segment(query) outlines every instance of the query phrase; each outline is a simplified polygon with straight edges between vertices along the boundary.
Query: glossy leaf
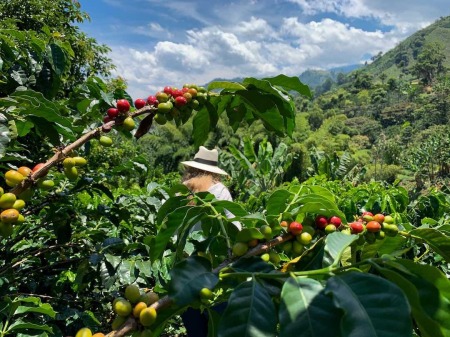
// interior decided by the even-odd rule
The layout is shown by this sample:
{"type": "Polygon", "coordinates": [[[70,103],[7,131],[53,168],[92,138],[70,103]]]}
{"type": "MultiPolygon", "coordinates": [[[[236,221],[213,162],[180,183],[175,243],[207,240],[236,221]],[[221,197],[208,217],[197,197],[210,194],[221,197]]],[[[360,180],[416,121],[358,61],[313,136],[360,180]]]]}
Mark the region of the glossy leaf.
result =
{"type": "MultiPolygon", "coordinates": [[[[429,266],[416,264],[412,269],[408,269],[408,273],[405,273],[400,270],[390,269],[377,266],[377,270],[385,277],[399,286],[407,297],[411,308],[413,317],[420,330],[423,337],[442,337],[450,335],[449,314],[448,296],[450,295],[449,288],[449,282],[444,275],[436,273],[436,268],[429,266]],[[424,275],[429,275],[434,274],[438,282],[425,282],[419,279],[424,275]],[[414,276],[409,273],[409,271],[414,272],[414,276]],[[445,283],[447,286],[442,287],[445,283]]],[[[400,260],[396,260],[396,264],[398,263],[403,264],[400,260]]]]}
{"type": "Polygon", "coordinates": [[[331,266],[335,266],[339,264],[342,255],[346,248],[350,246],[354,242],[359,239],[357,235],[347,235],[343,233],[339,232],[335,232],[326,236],[324,250],[325,252],[323,260],[323,267],[331,266]]]}
{"type": "Polygon", "coordinates": [[[213,289],[218,281],[218,276],[211,272],[211,265],[208,259],[197,256],[191,256],[186,259],[176,264],[170,273],[171,279],[169,286],[169,295],[178,306],[185,306],[199,299],[200,290],[203,288],[213,289]]]}
{"type": "Polygon", "coordinates": [[[242,206],[237,203],[231,201],[225,200],[217,200],[210,203],[217,209],[217,210],[221,212],[225,209],[232,213],[235,216],[239,216],[239,217],[248,215],[248,213],[242,206]]]}
{"type": "Polygon", "coordinates": [[[56,44],[53,43],[49,45],[50,53],[49,52],[50,58],[50,62],[53,68],[53,69],[58,76],[60,76],[65,72],[67,65],[66,63],[67,59],[61,47],[56,44]]]}
{"type": "MultiPolygon", "coordinates": [[[[395,255],[396,252],[400,252],[404,245],[407,239],[399,235],[394,237],[387,237],[383,240],[377,240],[371,244],[366,244],[362,247],[361,256],[361,260],[369,259],[377,256],[381,257],[384,254],[390,254],[395,255]]],[[[370,269],[370,265],[365,266],[361,266],[361,270],[367,271],[370,269]]]]}
{"type": "MultiPolygon", "coordinates": [[[[46,303],[39,303],[41,302],[37,303],[37,306],[24,306],[22,305],[18,306],[14,313],[15,314],[21,314],[31,312],[38,313],[50,316],[50,317],[55,318],[56,313],[53,309],[50,304],[46,303]]],[[[24,302],[26,301],[22,301],[20,302],[24,302]]]]}
{"type": "Polygon", "coordinates": [[[253,239],[264,239],[264,236],[258,229],[254,228],[243,228],[236,236],[236,241],[241,242],[245,242],[249,241],[253,239]]]}
{"type": "Polygon", "coordinates": [[[51,333],[53,333],[53,331],[51,327],[45,324],[39,324],[27,322],[21,319],[16,319],[12,324],[8,326],[8,330],[17,332],[21,330],[25,330],[28,329],[44,331],[51,333]]]}
{"type": "Polygon", "coordinates": [[[435,229],[431,228],[419,228],[409,232],[411,235],[416,236],[422,239],[429,244],[432,249],[437,253],[441,255],[449,264],[450,262],[450,238],[441,232],[435,229]]]}
{"type": "Polygon", "coordinates": [[[218,333],[218,325],[220,321],[221,316],[220,315],[216,310],[209,308],[207,308],[208,316],[208,336],[206,337],[217,337],[218,333]]]}
{"type": "Polygon", "coordinates": [[[404,294],[398,286],[380,277],[369,274],[351,272],[330,278],[327,283],[325,291],[327,295],[332,296],[334,305],[344,312],[341,322],[341,335],[348,337],[401,337],[412,336],[412,323],[410,315],[410,307],[404,294]]]}
{"type": "Polygon", "coordinates": [[[279,86],[282,87],[287,90],[292,90],[304,95],[308,97],[312,97],[311,91],[310,91],[309,87],[301,82],[298,77],[289,77],[283,74],[270,78],[263,78],[263,80],[265,80],[269,82],[273,85],[279,86]]]}
{"type": "Polygon", "coordinates": [[[275,306],[268,292],[254,280],[252,280],[241,284],[234,290],[229,299],[228,305],[223,314],[219,324],[218,333],[218,337],[276,337],[276,331],[277,323],[275,306]]]}
{"type": "MultiPolygon", "coordinates": [[[[160,227],[164,220],[166,220],[168,215],[179,207],[186,206],[187,202],[187,197],[185,196],[174,196],[166,200],[166,201],[160,208],[158,211],[157,218],[157,225],[160,227]]],[[[180,190],[187,191],[187,189],[184,185],[180,186],[181,185],[176,185],[177,188],[172,191],[171,192],[175,193],[180,190]]]]}
{"type": "Polygon", "coordinates": [[[202,207],[184,206],[180,207],[168,215],[168,219],[166,223],[166,227],[161,229],[158,233],[156,237],[152,239],[150,254],[150,258],[152,262],[159,258],[160,258],[172,236],[176,233],[178,229],[182,228],[184,224],[188,222],[190,218],[196,217],[203,208],[202,207]]]}
{"type": "Polygon", "coordinates": [[[243,90],[246,88],[241,84],[236,82],[220,81],[214,81],[208,84],[208,90],[220,89],[235,90],[243,90]]]}
{"type": "Polygon", "coordinates": [[[268,273],[274,271],[275,269],[273,265],[263,261],[259,256],[254,256],[246,258],[241,258],[239,259],[231,265],[232,269],[239,272],[263,272],[268,273]]]}
{"type": "Polygon", "coordinates": [[[284,122],[279,110],[277,106],[273,100],[272,100],[270,95],[263,95],[259,92],[255,91],[237,91],[236,94],[243,98],[244,102],[248,106],[252,109],[252,113],[261,120],[266,128],[267,129],[276,133],[280,136],[285,136],[284,122]]]}
{"type": "Polygon", "coordinates": [[[0,114],[0,158],[4,156],[6,152],[7,148],[8,145],[11,140],[10,134],[10,130],[8,126],[8,122],[6,118],[3,114],[0,114]]]}
{"type": "Polygon", "coordinates": [[[272,193],[269,198],[267,202],[266,211],[267,209],[267,215],[277,215],[285,211],[289,197],[291,197],[292,194],[288,191],[284,189],[279,189],[272,193]]]}
{"type": "Polygon", "coordinates": [[[331,298],[325,295],[324,288],[320,282],[309,278],[291,277],[284,284],[281,295],[281,302],[279,311],[280,331],[280,337],[303,337],[340,336],[339,327],[341,314],[333,304],[331,298]]]}

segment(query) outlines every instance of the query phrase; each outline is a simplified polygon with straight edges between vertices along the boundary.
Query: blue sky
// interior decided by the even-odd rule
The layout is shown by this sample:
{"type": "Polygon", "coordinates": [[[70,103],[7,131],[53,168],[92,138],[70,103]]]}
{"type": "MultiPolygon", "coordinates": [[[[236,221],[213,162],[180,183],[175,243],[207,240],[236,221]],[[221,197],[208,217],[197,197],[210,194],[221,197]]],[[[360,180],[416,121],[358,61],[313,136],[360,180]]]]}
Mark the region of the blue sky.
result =
{"type": "Polygon", "coordinates": [[[233,1],[201,0],[195,1],[165,0],[79,0],[82,9],[91,16],[91,21],[81,25],[81,29],[100,43],[106,44],[112,49],[110,56],[117,67],[113,75],[124,77],[128,83],[128,91],[134,99],[151,95],[167,85],[180,87],[185,83],[204,84],[216,78],[256,77],[273,76],[281,73],[291,76],[297,76],[307,69],[323,69],[365,62],[369,56],[392,48],[406,37],[443,16],[450,15],[449,0],[259,0],[233,1]]]}

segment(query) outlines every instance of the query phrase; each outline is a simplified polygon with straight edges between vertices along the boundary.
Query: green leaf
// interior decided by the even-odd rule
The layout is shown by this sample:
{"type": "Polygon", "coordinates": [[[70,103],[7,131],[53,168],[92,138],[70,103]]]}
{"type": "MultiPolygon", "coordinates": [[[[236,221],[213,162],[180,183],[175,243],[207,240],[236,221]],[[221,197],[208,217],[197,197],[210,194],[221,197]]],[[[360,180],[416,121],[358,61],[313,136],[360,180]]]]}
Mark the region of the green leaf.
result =
{"type": "Polygon", "coordinates": [[[316,185],[312,186],[308,186],[304,185],[301,187],[309,191],[309,193],[317,195],[319,195],[323,198],[327,199],[332,202],[335,203],[336,201],[335,195],[327,189],[321,186],[316,185]]]}
{"type": "Polygon", "coordinates": [[[34,126],[34,124],[30,121],[28,120],[24,121],[16,120],[15,122],[17,129],[17,133],[19,137],[23,137],[27,135],[32,129],[34,126]]]}
{"type": "Polygon", "coordinates": [[[281,302],[279,311],[280,331],[280,337],[301,337],[340,336],[339,331],[339,326],[341,314],[334,306],[330,297],[325,295],[323,286],[317,281],[310,278],[290,277],[284,285],[281,294],[281,302]]]}
{"type": "Polygon", "coordinates": [[[12,71],[10,76],[15,81],[21,86],[25,86],[27,82],[27,78],[26,74],[22,69],[16,71],[12,71]]]}
{"type": "Polygon", "coordinates": [[[266,211],[267,209],[267,215],[279,215],[279,214],[284,212],[286,208],[286,204],[288,200],[292,195],[290,191],[283,189],[279,189],[281,190],[277,190],[271,194],[267,202],[266,211]]]}
{"type": "Polygon", "coordinates": [[[231,91],[232,90],[245,90],[245,87],[241,84],[236,82],[220,81],[213,81],[207,86],[208,91],[216,89],[226,89],[231,91]]]}
{"type": "Polygon", "coordinates": [[[208,313],[208,336],[206,337],[217,337],[218,331],[218,325],[221,317],[219,313],[216,311],[208,307],[206,309],[208,313]]]}
{"type": "Polygon", "coordinates": [[[323,260],[323,267],[332,266],[337,266],[339,263],[342,255],[345,249],[358,239],[358,235],[347,235],[343,233],[339,232],[335,232],[326,236],[325,242],[325,246],[324,248],[325,252],[323,260]]]}
{"type": "Polygon", "coordinates": [[[50,52],[49,53],[49,61],[52,66],[53,69],[58,76],[60,76],[65,72],[66,66],[66,60],[67,60],[63,50],[62,51],[61,47],[56,44],[53,43],[49,45],[50,52]]]}
{"type": "Polygon", "coordinates": [[[218,210],[221,211],[224,209],[228,210],[230,212],[234,215],[239,217],[248,215],[248,213],[242,206],[237,203],[231,201],[223,200],[217,200],[210,203],[218,210]]]}
{"type": "MultiPolygon", "coordinates": [[[[180,228],[192,217],[197,215],[196,211],[192,211],[193,206],[184,206],[180,207],[168,215],[166,223],[166,227],[160,230],[155,238],[152,238],[152,241],[150,253],[150,258],[152,262],[160,258],[166,247],[170,239],[177,231],[180,228]]],[[[202,208],[200,207],[195,207],[195,209],[202,208]]]]}
{"type": "MultiPolygon", "coordinates": [[[[411,271],[417,275],[412,276],[410,273],[406,274],[399,270],[396,271],[376,265],[376,269],[385,277],[399,286],[407,297],[411,308],[413,317],[418,326],[423,337],[442,337],[450,335],[449,317],[450,309],[448,304],[449,296],[448,281],[444,275],[437,273],[437,269],[431,266],[415,264],[411,271]],[[431,282],[427,282],[421,281],[422,275],[433,275],[437,278],[431,282]],[[445,283],[447,286],[442,287],[445,283]]],[[[404,265],[401,260],[395,260],[395,262],[404,265]]]]}
{"type": "Polygon", "coordinates": [[[287,90],[291,90],[296,91],[301,94],[311,98],[312,96],[311,92],[308,86],[304,84],[300,81],[298,77],[289,77],[285,75],[281,74],[277,76],[270,78],[263,78],[263,80],[265,80],[269,82],[273,85],[279,86],[282,87],[287,90]]]}
{"type": "Polygon", "coordinates": [[[73,130],[75,129],[72,120],[61,115],[60,110],[65,108],[57,103],[46,99],[41,93],[30,90],[17,90],[8,97],[6,98],[0,98],[0,106],[8,107],[15,106],[18,110],[18,114],[22,116],[30,116],[42,118],[51,123],[54,123],[53,127],[61,134],[70,138],[74,138],[73,130]]]}
{"type": "Polygon", "coordinates": [[[428,225],[433,226],[438,225],[438,221],[435,221],[437,220],[430,218],[426,217],[422,219],[421,220],[421,224],[424,225],[428,225]]]}
{"type": "Polygon", "coordinates": [[[8,126],[8,122],[6,118],[3,114],[0,114],[0,158],[4,156],[7,150],[7,147],[10,141],[11,141],[11,137],[10,130],[8,126]]]}
{"type": "Polygon", "coordinates": [[[242,98],[238,96],[234,96],[231,101],[228,105],[226,109],[229,122],[229,124],[235,132],[237,130],[240,125],[240,124],[246,115],[247,111],[247,108],[244,103],[242,98]]]}
{"type": "Polygon", "coordinates": [[[267,129],[274,132],[280,136],[284,136],[285,134],[284,122],[277,105],[271,98],[270,95],[261,94],[261,92],[255,91],[237,91],[236,94],[243,98],[245,103],[252,109],[253,114],[259,118],[267,129]]]}
{"type": "Polygon", "coordinates": [[[398,286],[380,277],[363,273],[351,272],[330,278],[326,285],[326,294],[332,296],[334,305],[344,312],[341,322],[341,332],[343,336],[354,337],[401,337],[406,336],[410,337],[412,332],[412,323],[410,315],[410,308],[404,294],[398,286]]]}
{"type": "Polygon", "coordinates": [[[273,272],[275,268],[273,265],[263,261],[259,256],[250,256],[252,257],[241,258],[234,262],[231,266],[234,271],[241,272],[262,272],[266,273],[273,272]]]}
{"type": "Polygon", "coordinates": [[[229,299],[228,305],[224,312],[219,324],[219,328],[218,337],[275,337],[277,324],[275,305],[274,305],[270,296],[266,289],[253,279],[252,281],[242,283],[234,290],[229,299]]]}
{"type": "Polygon", "coordinates": [[[255,88],[259,89],[260,92],[269,94],[285,101],[289,101],[289,97],[288,95],[272,85],[269,81],[263,79],[263,80],[258,79],[249,77],[244,79],[243,84],[250,90],[255,88]]]}
{"type": "Polygon", "coordinates": [[[98,190],[100,193],[104,193],[110,200],[114,200],[114,196],[113,194],[108,187],[104,185],[99,183],[96,183],[91,185],[93,189],[98,190]]]}
{"type": "Polygon", "coordinates": [[[163,222],[171,212],[182,206],[186,206],[187,202],[187,200],[186,196],[175,196],[166,200],[166,202],[162,205],[158,211],[157,218],[157,226],[160,227],[163,222]]]}
{"type": "Polygon", "coordinates": [[[242,169],[246,170],[248,175],[251,176],[256,176],[257,174],[255,169],[252,164],[246,156],[246,155],[237,149],[234,145],[230,144],[229,149],[229,150],[232,154],[236,160],[238,160],[242,168],[242,169]]]}
{"type": "Polygon", "coordinates": [[[205,211],[203,213],[201,208],[194,208],[190,210],[191,213],[189,217],[182,225],[179,229],[178,234],[176,245],[177,246],[176,251],[176,260],[181,259],[184,253],[184,249],[191,229],[193,227],[203,219],[206,215],[205,211]]]}
{"type": "Polygon", "coordinates": [[[409,232],[409,234],[420,238],[424,240],[434,251],[440,255],[445,259],[447,263],[450,263],[450,237],[446,236],[441,232],[435,229],[431,228],[419,228],[421,229],[416,229],[409,232]]]}
{"type": "Polygon", "coordinates": [[[254,228],[243,228],[236,236],[236,241],[239,242],[245,242],[249,241],[253,239],[264,239],[264,236],[258,229],[254,228]]]}
{"type": "Polygon", "coordinates": [[[29,306],[19,305],[14,312],[14,316],[15,315],[31,312],[39,313],[50,316],[50,317],[55,318],[56,314],[51,305],[47,303],[42,303],[40,299],[36,297],[21,297],[15,300],[15,301],[23,303],[30,303],[36,305],[34,306],[29,306]]]}
{"type": "Polygon", "coordinates": [[[198,147],[203,144],[206,140],[208,136],[210,129],[210,117],[207,109],[208,108],[204,107],[198,111],[195,115],[193,119],[193,131],[192,135],[194,139],[194,146],[198,147]]]}
{"type": "Polygon", "coordinates": [[[194,140],[194,144],[197,148],[207,140],[209,132],[214,129],[217,123],[218,119],[218,115],[216,110],[212,104],[208,102],[205,102],[204,106],[196,113],[193,119],[193,130],[192,135],[194,140]]]}
{"type": "MultiPolygon", "coordinates": [[[[404,244],[407,239],[399,235],[394,237],[387,237],[383,240],[377,240],[371,244],[365,244],[362,249],[361,256],[361,260],[369,259],[377,256],[381,256],[384,254],[392,254],[399,251],[403,248],[404,244]]],[[[367,271],[370,269],[370,265],[366,267],[362,266],[361,269],[367,271]]]]}
{"type": "Polygon", "coordinates": [[[43,324],[39,324],[31,323],[25,321],[21,319],[17,319],[8,327],[8,331],[16,331],[28,329],[46,331],[50,333],[54,333],[51,327],[47,325],[43,324]]]}
{"type": "Polygon", "coordinates": [[[247,158],[249,162],[255,162],[257,157],[253,146],[254,145],[250,137],[246,136],[243,141],[244,147],[244,154],[245,158],[247,158]]]}
{"type": "Polygon", "coordinates": [[[151,327],[151,331],[153,332],[152,336],[159,336],[164,332],[166,325],[171,323],[173,321],[173,317],[177,315],[177,314],[181,314],[184,309],[185,308],[179,308],[181,307],[175,305],[171,305],[171,306],[159,311],[155,322],[151,327]]]}
{"type": "Polygon", "coordinates": [[[186,259],[176,264],[170,273],[171,279],[169,286],[169,295],[178,306],[185,306],[199,299],[199,291],[203,288],[213,289],[218,282],[218,276],[211,272],[211,263],[205,258],[197,256],[191,256],[186,259]]]}

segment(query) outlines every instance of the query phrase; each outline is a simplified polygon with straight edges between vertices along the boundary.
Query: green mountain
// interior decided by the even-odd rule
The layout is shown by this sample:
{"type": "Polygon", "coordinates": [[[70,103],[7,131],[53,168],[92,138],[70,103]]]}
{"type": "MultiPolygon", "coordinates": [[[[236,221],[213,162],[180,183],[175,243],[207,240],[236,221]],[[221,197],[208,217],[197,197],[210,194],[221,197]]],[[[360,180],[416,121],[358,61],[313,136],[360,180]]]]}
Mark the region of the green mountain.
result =
{"type": "Polygon", "coordinates": [[[313,89],[323,84],[329,79],[336,81],[339,73],[346,74],[354,70],[358,69],[363,65],[354,64],[356,65],[350,65],[341,67],[333,68],[327,70],[313,69],[309,69],[303,72],[299,77],[302,83],[306,84],[313,89]]]}
{"type": "Polygon", "coordinates": [[[410,75],[412,69],[417,62],[417,58],[425,46],[433,43],[437,43],[443,48],[443,52],[447,57],[444,63],[444,67],[450,67],[450,16],[440,19],[423,29],[418,31],[400,43],[394,48],[382,55],[380,54],[374,57],[374,61],[365,67],[363,71],[371,75],[380,77],[380,74],[385,74],[389,78],[397,78],[410,75]]]}

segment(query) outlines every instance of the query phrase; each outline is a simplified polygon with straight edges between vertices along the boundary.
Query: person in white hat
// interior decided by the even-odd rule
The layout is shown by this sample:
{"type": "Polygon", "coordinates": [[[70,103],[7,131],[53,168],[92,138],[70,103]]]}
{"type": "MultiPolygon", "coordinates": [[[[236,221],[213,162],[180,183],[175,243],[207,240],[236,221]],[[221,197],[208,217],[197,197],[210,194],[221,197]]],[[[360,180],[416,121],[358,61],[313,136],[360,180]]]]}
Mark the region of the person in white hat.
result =
{"type": "MultiPolygon", "coordinates": [[[[221,183],[221,178],[228,175],[226,172],[218,167],[218,152],[216,149],[210,150],[203,146],[200,146],[199,150],[195,155],[193,161],[185,161],[181,163],[185,166],[185,171],[182,179],[183,183],[194,193],[207,191],[213,194],[218,200],[227,200],[232,201],[232,197],[227,187],[221,183]]],[[[208,322],[209,318],[207,314],[193,308],[188,308],[181,316],[189,337],[207,337],[208,333],[208,322]]],[[[222,312],[226,307],[226,303],[222,303],[212,308],[218,313],[222,312]]],[[[201,224],[199,223],[193,226],[192,231],[196,231],[201,230],[201,224]]],[[[225,215],[229,218],[234,218],[233,214],[225,209],[225,215]]],[[[236,221],[232,223],[240,230],[242,225],[236,221]]]]}
{"type": "MultiPolygon", "coordinates": [[[[184,184],[194,193],[207,191],[213,194],[218,200],[227,200],[232,201],[232,197],[226,186],[221,183],[221,177],[229,175],[226,172],[218,167],[218,152],[216,149],[210,150],[203,146],[200,146],[199,150],[195,155],[193,161],[185,161],[181,163],[186,167],[182,180],[184,184]]],[[[226,211],[226,215],[229,219],[233,216],[230,212],[226,211]]]]}

